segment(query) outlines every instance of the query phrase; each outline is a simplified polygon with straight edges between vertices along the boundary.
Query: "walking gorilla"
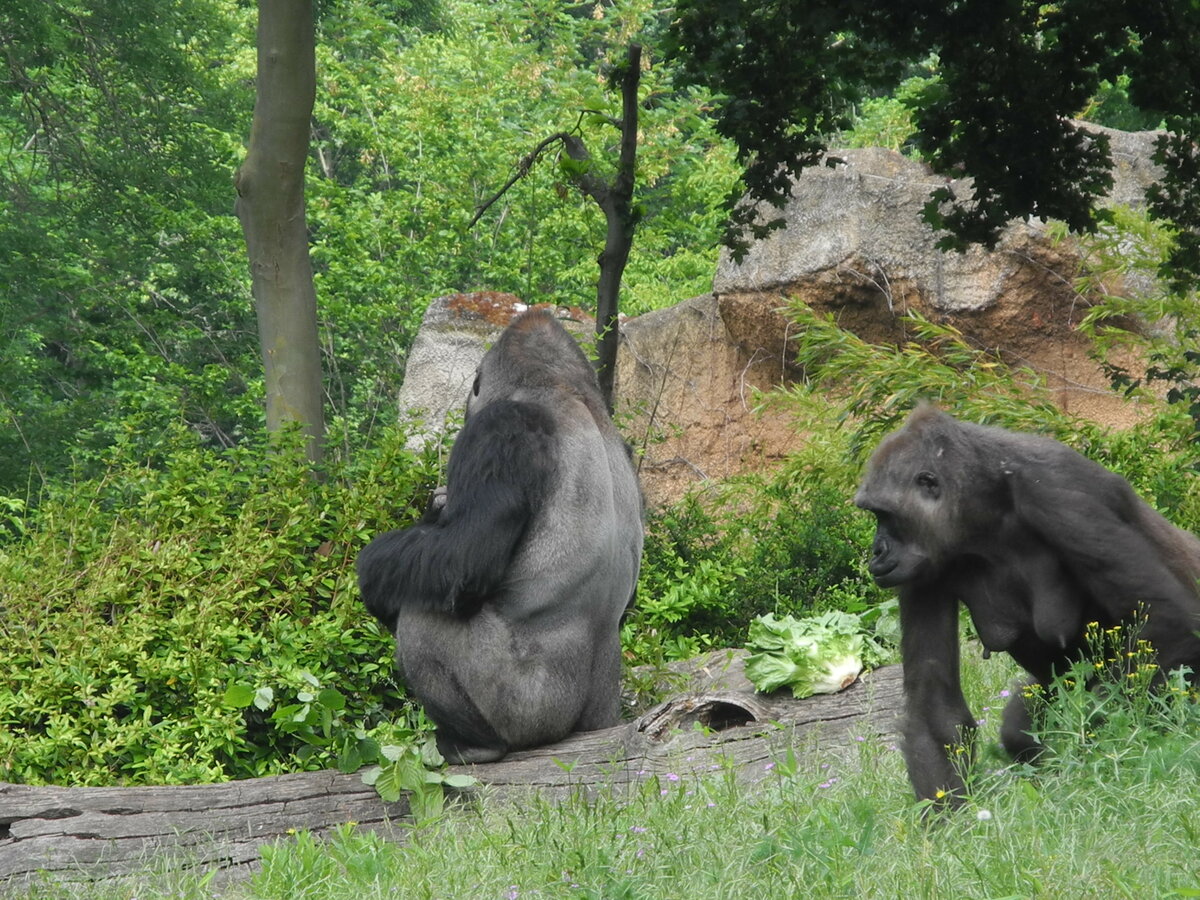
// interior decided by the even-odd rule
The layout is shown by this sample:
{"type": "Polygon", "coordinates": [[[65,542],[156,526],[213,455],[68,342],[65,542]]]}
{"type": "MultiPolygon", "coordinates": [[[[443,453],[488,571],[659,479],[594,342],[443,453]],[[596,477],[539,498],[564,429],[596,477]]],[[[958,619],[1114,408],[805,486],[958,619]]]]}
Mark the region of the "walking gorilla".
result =
{"type": "MultiPolygon", "coordinates": [[[[1044,684],[1083,652],[1085,626],[1091,621],[1107,627],[1129,619],[1141,605],[1146,617],[1141,634],[1156,650],[1161,673],[1186,664],[1200,672],[1200,602],[1196,585],[1200,570],[1200,540],[1172,525],[1140,499],[1125,480],[1053,439],[959,422],[932,407],[922,406],[874,451],[854,503],[876,515],[877,528],[868,569],[880,586],[899,588],[906,711],[904,752],[910,779],[918,798],[959,797],[964,785],[951,759],[955,747],[968,743],[976,724],[962,694],[959,675],[958,604],[964,602],[986,651],[1007,651],[1035,682],[1044,684]]],[[[1016,758],[1031,759],[1039,750],[1023,691],[1016,691],[1004,711],[1001,742],[1016,758]]]]}
{"type": "Polygon", "coordinates": [[[546,310],[531,310],[516,317],[481,361],[468,401],[466,420],[449,457],[446,491],[438,489],[421,523],[376,537],[357,557],[360,592],[368,609],[396,636],[396,661],[410,688],[437,725],[439,750],[454,763],[496,761],[511,750],[552,742],[575,730],[594,730],[618,723],[620,703],[619,621],[634,593],[643,541],[642,499],[629,450],[610,420],[592,367],[573,339],[546,310]]]}

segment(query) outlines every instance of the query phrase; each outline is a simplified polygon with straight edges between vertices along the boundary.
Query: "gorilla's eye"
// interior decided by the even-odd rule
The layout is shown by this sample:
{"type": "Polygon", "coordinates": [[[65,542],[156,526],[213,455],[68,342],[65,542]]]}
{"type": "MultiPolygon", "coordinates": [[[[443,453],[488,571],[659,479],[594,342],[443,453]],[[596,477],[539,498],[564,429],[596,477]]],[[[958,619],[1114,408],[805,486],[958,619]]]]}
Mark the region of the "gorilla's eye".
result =
{"type": "Polygon", "coordinates": [[[479,395],[480,387],[480,374],[477,372],[476,376],[475,376],[472,388],[472,395],[477,397],[479,395]]]}
{"type": "Polygon", "coordinates": [[[937,476],[931,472],[923,471],[916,476],[916,484],[926,492],[936,497],[939,490],[939,482],[937,476]]]}

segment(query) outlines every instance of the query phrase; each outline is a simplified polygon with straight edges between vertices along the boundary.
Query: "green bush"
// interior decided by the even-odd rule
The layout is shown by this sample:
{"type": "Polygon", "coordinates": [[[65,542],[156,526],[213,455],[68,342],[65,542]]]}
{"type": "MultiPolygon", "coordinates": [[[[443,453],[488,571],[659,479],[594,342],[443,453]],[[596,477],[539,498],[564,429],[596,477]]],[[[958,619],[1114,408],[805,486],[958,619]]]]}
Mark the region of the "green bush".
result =
{"type": "Polygon", "coordinates": [[[1034,731],[1047,748],[1037,767],[1071,774],[1125,764],[1127,760],[1149,764],[1157,778],[1167,778],[1181,766],[1196,770],[1195,737],[1200,721],[1200,698],[1189,666],[1162,673],[1152,646],[1139,636],[1145,619],[1104,629],[1094,622],[1087,626],[1085,650],[1082,657],[1044,687],[1036,685],[1023,688],[1033,711],[1034,731]]]}
{"type": "MultiPolygon", "coordinates": [[[[1200,532],[1200,444],[1193,407],[1186,398],[1161,402],[1138,382],[1142,415],[1132,428],[1109,429],[1057,409],[1039,376],[1029,369],[1009,367],[997,353],[974,348],[955,328],[911,314],[903,318],[911,339],[902,346],[872,345],[798,303],[791,312],[797,325],[796,351],[808,379],[776,393],[771,401],[795,412],[798,430],[823,438],[833,421],[842,432],[839,443],[824,443],[826,479],[840,454],[843,462],[856,470],[881,438],[898,426],[919,401],[929,400],[964,420],[1053,436],[1126,478],[1143,497],[1181,527],[1200,532]]],[[[1142,314],[1173,316],[1179,338],[1174,345],[1152,334],[1105,328],[1100,349],[1110,351],[1117,346],[1150,352],[1152,361],[1169,346],[1185,346],[1191,334],[1200,333],[1200,321],[1195,321],[1195,304],[1176,299],[1172,304],[1143,304],[1142,314]]],[[[1137,314],[1137,304],[1124,298],[1108,298],[1095,306],[1084,323],[1096,333],[1113,318],[1137,314]]]]}
{"type": "Polygon", "coordinates": [[[870,582],[863,564],[874,526],[869,516],[852,507],[853,469],[849,464],[812,467],[808,455],[800,454],[774,475],[743,477],[690,496],[675,506],[650,513],[636,607],[624,626],[625,650],[642,661],[681,659],[707,647],[742,645],[750,620],[767,612],[803,614],[824,609],[864,610],[886,596],[870,582]]]}
{"type": "Polygon", "coordinates": [[[218,453],[181,434],[154,460],[112,463],[102,476],[50,491],[20,526],[25,533],[0,545],[0,645],[6,677],[0,688],[0,781],[71,784],[195,782],[255,776],[331,765],[356,729],[382,728],[407,707],[393,675],[392,641],[362,609],[354,582],[353,559],[368,537],[416,516],[437,476],[435,454],[416,455],[404,449],[404,433],[393,429],[380,436],[377,448],[354,467],[334,460],[319,479],[305,465],[295,441],[270,450],[260,444],[218,453]],[[259,703],[239,703],[238,688],[252,690],[259,703]]]}

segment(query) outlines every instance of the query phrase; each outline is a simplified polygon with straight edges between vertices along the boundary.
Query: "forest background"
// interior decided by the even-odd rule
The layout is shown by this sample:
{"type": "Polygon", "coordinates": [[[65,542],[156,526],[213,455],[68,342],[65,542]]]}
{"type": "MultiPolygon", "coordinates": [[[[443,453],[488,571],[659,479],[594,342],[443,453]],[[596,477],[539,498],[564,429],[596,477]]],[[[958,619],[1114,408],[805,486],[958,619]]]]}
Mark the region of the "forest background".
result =
{"type": "MultiPolygon", "coordinates": [[[[590,307],[605,224],[597,205],[574,189],[569,165],[546,159],[476,223],[475,210],[507,181],[521,157],[549,134],[578,126],[593,147],[611,147],[619,99],[606,79],[632,40],[658,46],[670,14],[645,2],[566,4],[552,0],[341,0],[317,5],[317,86],[308,169],[308,225],[318,298],[329,437],[319,479],[297,446],[270,451],[262,422],[263,380],[243,237],[234,212],[233,173],[243,158],[254,102],[256,8],[244,0],[102,3],[14,0],[0,15],[8,75],[0,104],[0,556],[0,627],[7,680],[0,688],[0,780],[68,784],[195,782],[366,762],[383,742],[411,741],[429,728],[391,672],[391,640],[364,614],[353,582],[353,557],[370,536],[415,517],[438,478],[446,447],[408,451],[395,402],[408,349],[430,298],[467,289],[509,290],[528,301],[590,307]]],[[[861,574],[871,523],[847,504],[864,442],[842,410],[797,388],[784,400],[809,411],[810,445],[780,470],[717,487],[652,514],[637,608],[622,630],[629,662],[659,664],[741,641],[755,613],[833,609],[878,613],[882,596],[861,574]]],[[[875,435],[917,394],[940,397],[962,414],[1058,434],[1119,470],[1181,525],[1198,524],[1189,360],[1160,366],[1180,400],[1130,434],[1107,435],[1038,401],[1036,382],[929,325],[928,347],[870,348],[814,322],[797,348],[815,381],[832,358],[876,392],[847,407],[875,435]]],[[[648,48],[642,78],[637,233],[622,289],[622,312],[633,316],[709,290],[728,197],[740,173],[733,144],[717,135],[711,95],[680,83],[678,66],[648,48]]],[[[915,149],[904,95],[930,84],[933,64],[914,65],[897,94],[865,95],[835,143],[915,149]]],[[[1100,302],[1106,266],[1156,268],[1168,250],[1162,232],[1135,216],[1094,237],[1091,297],[1100,302]]],[[[1080,113],[1115,128],[1155,127],[1114,81],[1080,113]]],[[[1191,298],[1165,290],[1147,301],[1161,311],[1191,298]]]]}

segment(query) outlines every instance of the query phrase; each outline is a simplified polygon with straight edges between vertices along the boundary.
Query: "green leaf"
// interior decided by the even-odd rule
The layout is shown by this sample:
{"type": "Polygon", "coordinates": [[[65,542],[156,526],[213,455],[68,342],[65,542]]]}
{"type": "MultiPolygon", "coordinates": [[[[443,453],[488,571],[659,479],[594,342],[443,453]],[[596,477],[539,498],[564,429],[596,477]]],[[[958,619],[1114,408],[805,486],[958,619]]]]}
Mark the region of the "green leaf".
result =
{"type": "Polygon", "coordinates": [[[406,754],[390,766],[395,775],[397,782],[406,789],[412,791],[419,791],[426,783],[426,770],[416,757],[406,754]]]}
{"type": "Polygon", "coordinates": [[[432,785],[423,789],[414,791],[409,796],[410,807],[415,823],[424,824],[440,816],[444,808],[444,792],[440,785],[432,785]]]}
{"type": "Polygon", "coordinates": [[[256,696],[256,692],[251,686],[243,684],[231,684],[226,690],[223,699],[225,705],[236,708],[244,708],[250,706],[254,701],[256,696]]]}
{"type": "Polygon", "coordinates": [[[374,786],[378,794],[384,801],[389,803],[398,801],[404,790],[399,774],[394,766],[383,767],[375,777],[374,786]]]}
{"type": "Polygon", "coordinates": [[[346,705],[346,699],[344,695],[335,689],[329,688],[320,691],[316,698],[318,703],[327,710],[338,711],[345,709],[346,705]]]}
{"type": "Polygon", "coordinates": [[[400,759],[404,754],[408,752],[408,748],[404,746],[388,744],[381,747],[380,752],[381,756],[390,762],[394,762],[400,759]]]}
{"type": "Polygon", "coordinates": [[[445,765],[445,759],[437,748],[435,738],[430,738],[422,743],[420,750],[420,757],[422,764],[428,768],[434,769],[439,768],[445,765]]]}
{"type": "Polygon", "coordinates": [[[350,774],[356,771],[362,767],[364,760],[362,755],[357,746],[350,746],[345,748],[338,756],[336,764],[338,770],[344,774],[350,774]]]}

